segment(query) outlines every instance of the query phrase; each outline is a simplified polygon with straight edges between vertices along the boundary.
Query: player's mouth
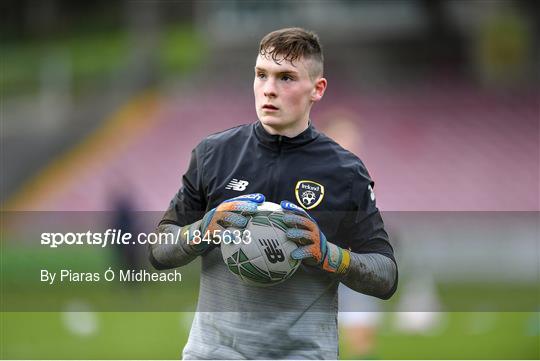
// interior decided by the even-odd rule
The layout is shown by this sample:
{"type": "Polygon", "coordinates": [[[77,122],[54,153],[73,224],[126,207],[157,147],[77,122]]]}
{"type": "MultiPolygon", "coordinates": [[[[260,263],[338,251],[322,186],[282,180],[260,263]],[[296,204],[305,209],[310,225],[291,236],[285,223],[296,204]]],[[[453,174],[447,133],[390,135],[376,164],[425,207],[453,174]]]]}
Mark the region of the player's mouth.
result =
{"type": "Polygon", "coordinates": [[[279,109],[279,108],[276,107],[270,104],[264,104],[262,107],[263,110],[270,111],[275,111],[279,109]]]}

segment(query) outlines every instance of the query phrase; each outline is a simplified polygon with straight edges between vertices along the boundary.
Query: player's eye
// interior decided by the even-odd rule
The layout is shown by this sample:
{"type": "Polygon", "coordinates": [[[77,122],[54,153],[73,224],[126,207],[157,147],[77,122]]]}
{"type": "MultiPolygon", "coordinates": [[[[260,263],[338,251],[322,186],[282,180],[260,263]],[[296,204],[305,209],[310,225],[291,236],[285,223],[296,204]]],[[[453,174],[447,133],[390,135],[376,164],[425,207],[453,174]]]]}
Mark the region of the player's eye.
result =
{"type": "Polygon", "coordinates": [[[263,73],[256,73],[256,77],[260,79],[263,79],[267,76],[263,73]]]}
{"type": "Polygon", "coordinates": [[[294,80],[291,76],[287,75],[283,75],[281,78],[281,80],[286,81],[286,82],[294,80]]]}

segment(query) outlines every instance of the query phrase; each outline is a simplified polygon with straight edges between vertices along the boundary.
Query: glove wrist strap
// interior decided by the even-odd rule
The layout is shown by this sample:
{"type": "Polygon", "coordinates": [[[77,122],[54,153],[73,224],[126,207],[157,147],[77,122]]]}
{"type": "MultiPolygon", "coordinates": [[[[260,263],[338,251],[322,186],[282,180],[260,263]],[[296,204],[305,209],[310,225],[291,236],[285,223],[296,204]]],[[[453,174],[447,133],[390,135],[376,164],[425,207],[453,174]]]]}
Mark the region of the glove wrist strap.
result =
{"type": "Polygon", "coordinates": [[[333,272],[337,274],[345,274],[348,270],[350,263],[350,252],[335,245],[329,242],[327,244],[327,252],[326,259],[324,263],[324,268],[328,271],[333,272]]]}

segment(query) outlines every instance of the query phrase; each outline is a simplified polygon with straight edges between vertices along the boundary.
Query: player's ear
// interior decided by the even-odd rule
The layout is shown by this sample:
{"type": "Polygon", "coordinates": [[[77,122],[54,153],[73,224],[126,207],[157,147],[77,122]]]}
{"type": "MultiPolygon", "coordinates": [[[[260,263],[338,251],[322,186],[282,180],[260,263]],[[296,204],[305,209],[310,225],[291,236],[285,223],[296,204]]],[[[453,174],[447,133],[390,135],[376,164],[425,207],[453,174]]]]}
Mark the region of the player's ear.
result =
{"type": "Polygon", "coordinates": [[[315,82],[313,89],[312,88],[311,99],[314,103],[315,102],[319,101],[323,96],[327,86],[327,81],[324,77],[319,77],[315,82]]]}

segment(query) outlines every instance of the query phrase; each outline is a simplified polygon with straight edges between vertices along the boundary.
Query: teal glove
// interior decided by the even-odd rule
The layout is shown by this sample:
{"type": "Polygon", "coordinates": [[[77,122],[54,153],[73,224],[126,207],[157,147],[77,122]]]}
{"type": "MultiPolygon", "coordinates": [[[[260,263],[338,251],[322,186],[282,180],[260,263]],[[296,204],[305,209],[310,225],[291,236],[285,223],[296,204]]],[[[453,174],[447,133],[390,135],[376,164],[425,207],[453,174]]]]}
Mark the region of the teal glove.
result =
{"type": "Polygon", "coordinates": [[[286,213],[283,218],[284,223],[287,225],[288,229],[286,234],[288,239],[301,246],[291,253],[291,258],[299,260],[306,260],[306,264],[320,268],[328,272],[339,274],[343,274],[347,272],[350,264],[350,252],[335,245],[327,241],[326,237],[319,227],[314,219],[303,209],[288,201],[282,201],[280,205],[286,213]]]}

